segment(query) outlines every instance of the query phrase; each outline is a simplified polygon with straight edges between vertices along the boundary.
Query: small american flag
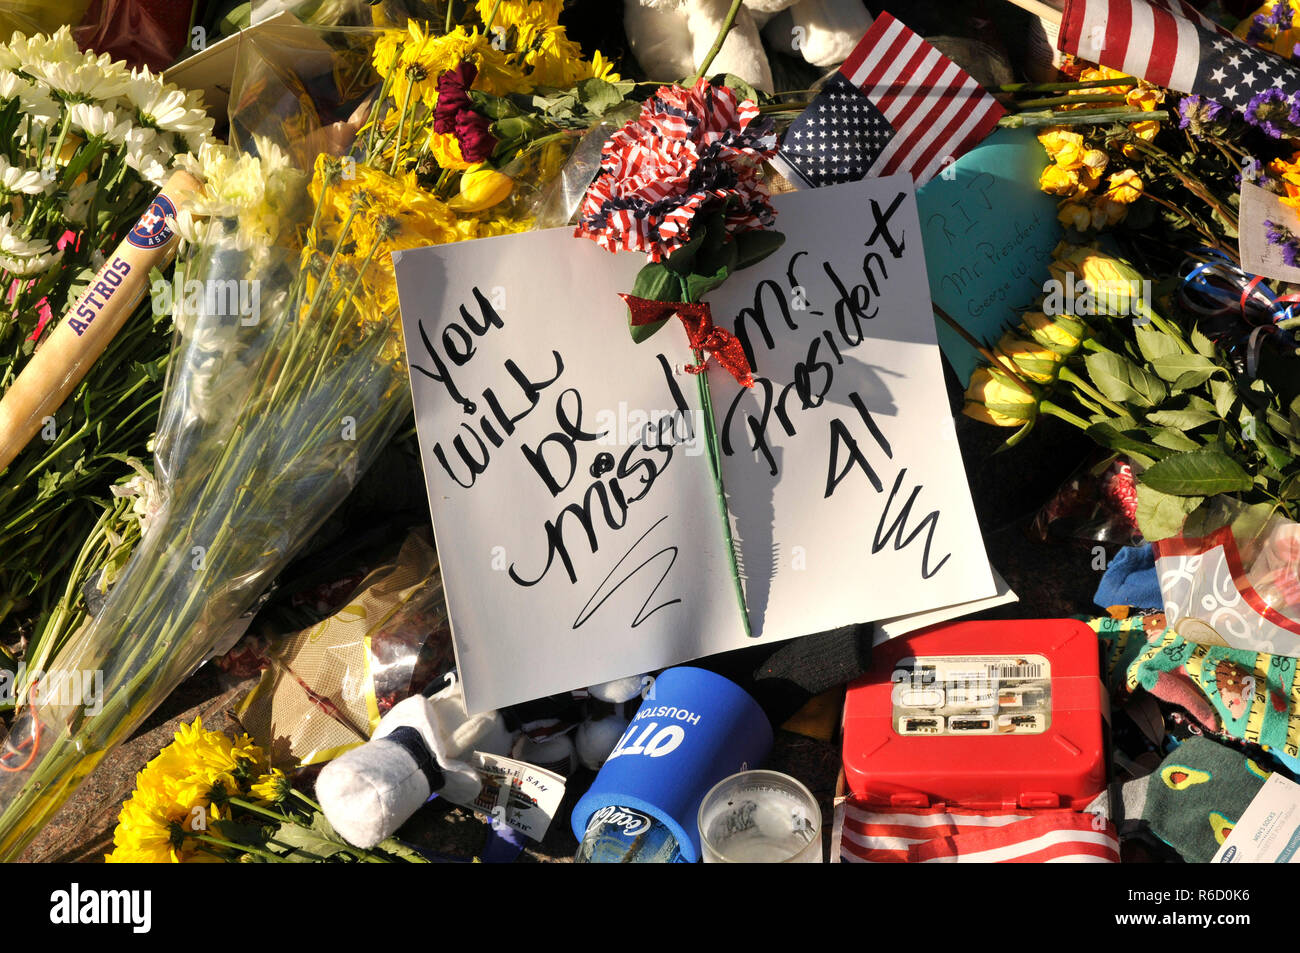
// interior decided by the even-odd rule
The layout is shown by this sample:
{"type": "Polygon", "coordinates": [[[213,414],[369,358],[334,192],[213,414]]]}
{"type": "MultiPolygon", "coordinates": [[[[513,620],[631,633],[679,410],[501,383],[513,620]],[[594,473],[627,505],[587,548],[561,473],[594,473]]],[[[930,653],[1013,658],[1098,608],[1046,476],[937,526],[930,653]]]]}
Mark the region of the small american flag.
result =
{"type": "Polygon", "coordinates": [[[1274,54],[1248,45],[1179,0],[1067,0],[1057,46],[1063,51],[1178,92],[1194,93],[1241,111],[1253,96],[1273,88],[1300,92],[1300,70],[1274,54]]]}
{"type": "Polygon", "coordinates": [[[786,132],[780,154],[782,171],[793,170],[795,185],[821,186],[907,171],[919,186],[990,133],[1005,111],[975,80],[888,13],[880,15],[846,61],[786,132]]]}

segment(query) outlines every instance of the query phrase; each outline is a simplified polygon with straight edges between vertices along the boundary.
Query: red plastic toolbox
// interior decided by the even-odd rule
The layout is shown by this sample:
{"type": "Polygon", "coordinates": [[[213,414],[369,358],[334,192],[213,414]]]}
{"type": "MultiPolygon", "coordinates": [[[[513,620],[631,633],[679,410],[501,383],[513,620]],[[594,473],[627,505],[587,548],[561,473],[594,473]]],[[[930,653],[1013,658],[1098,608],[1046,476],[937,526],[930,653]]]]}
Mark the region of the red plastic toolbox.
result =
{"type": "Polygon", "coordinates": [[[1104,723],[1109,714],[1107,695],[1100,677],[1098,639],[1091,627],[1077,620],[1053,619],[1026,621],[984,621],[947,624],[892,639],[875,648],[872,669],[850,687],[846,697],[843,730],[844,772],[854,796],[867,803],[897,807],[921,807],[943,803],[981,809],[1084,807],[1106,786],[1104,723]]]}

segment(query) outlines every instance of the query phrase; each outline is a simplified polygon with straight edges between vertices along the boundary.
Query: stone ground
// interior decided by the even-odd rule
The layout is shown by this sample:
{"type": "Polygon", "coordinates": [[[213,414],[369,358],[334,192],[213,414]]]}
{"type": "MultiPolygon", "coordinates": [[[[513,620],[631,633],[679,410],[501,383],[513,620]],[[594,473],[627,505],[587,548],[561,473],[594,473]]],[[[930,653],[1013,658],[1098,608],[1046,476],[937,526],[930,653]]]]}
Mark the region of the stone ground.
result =
{"type": "MultiPolygon", "coordinates": [[[[984,618],[1045,618],[1095,612],[1091,599],[1099,579],[1092,544],[1075,541],[1038,542],[1027,531],[1035,513],[1091,452],[1091,444],[1055,420],[1045,420],[1022,446],[1006,452],[994,453],[1005,433],[959,416],[956,427],[989,558],[1020,596],[1020,602],[983,613],[984,618]]],[[[22,856],[25,861],[95,862],[109,849],[119,806],[132,790],[136,773],[171,739],[178,726],[202,715],[205,725],[221,731],[237,728],[229,711],[254,680],[223,691],[213,667],[207,665],[182,684],[129,742],[107,757],[22,856]]],[[[397,835],[449,860],[471,860],[483,847],[487,829],[471,812],[435,801],[421,810],[397,835]]],[[[823,831],[830,831],[830,807],[840,763],[837,745],[780,730],[767,766],[794,775],[804,782],[823,804],[823,831]]],[[[571,778],[564,804],[542,843],[527,847],[520,862],[561,862],[570,861],[578,846],[569,828],[568,810],[589,784],[593,774],[583,770],[571,778]]],[[[959,406],[958,394],[952,387],[954,407],[959,406]]]]}

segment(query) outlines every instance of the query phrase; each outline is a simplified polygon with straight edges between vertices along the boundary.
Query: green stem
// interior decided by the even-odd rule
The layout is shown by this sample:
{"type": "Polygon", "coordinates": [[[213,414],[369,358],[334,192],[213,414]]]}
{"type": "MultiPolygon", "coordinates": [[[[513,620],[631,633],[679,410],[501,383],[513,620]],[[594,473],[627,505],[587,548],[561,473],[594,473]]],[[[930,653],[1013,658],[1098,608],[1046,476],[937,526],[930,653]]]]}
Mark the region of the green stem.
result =
{"type": "MultiPolygon", "coordinates": [[[[730,512],[727,503],[721,463],[721,455],[714,418],[706,370],[702,369],[696,376],[698,393],[702,409],[707,450],[724,533],[725,543],[735,591],[739,606],[746,637],[753,635],[739,570],[734,539],[731,529],[730,512]]],[[[695,350],[694,357],[696,364],[703,365],[707,359],[701,351],[695,350]]]]}
{"type": "Polygon", "coordinates": [[[1134,76],[1114,79],[1103,79],[1084,81],[1067,81],[1043,83],[1013,83],[992,87],[993,92],[1020,93],[1061,92],[1079,89],[1121,87],[1136,87],[1140,81],[1134,76]]]}
{"type": "Polygon", "coordinates": [[[1014,104],[1019,108],[1024,109],[1035,107],[1049,107],[1068,106],[1083,103],[1107,103],[1111,104],[1126,103],[1128,99],[1122,95],[1103,93],[1101,94],[1088,94],[1072,96],[1040,98],[1018,101],[1014,104]]]}
{"type": "Polygon", "coordinates": [[[998,127],[1007,128],[1038,127],[1036,126],[1099,124],[1114,121],[1161,121],[1170,118],[1166,111],[1144,111],[1139,109],[1119,110],[1101,110],[1083,110],[1022,112],[1003,116],[997,123],[998,127]]]}
{"type": "Polygon", "coordinates": [[[733,0],[711,48],[706,55],[698,70],[691,79],[687,86],[694,87],[698,81],[704,77],[716,56],[720,52],[726,37],[734,24],[743,0],[733,0]]]}
{"type": "Polygon", "coordinates": [[[1072,424],[1081,430],[1086,432],[1091,425],[1083,419],[1069,411],[1047,400],[1043,400],[1039,406],[1040,411],[1055,416],[1072,424]]]}
{"type": "Polygon", "coordinates": [[[492,8],[485,24],[485,33],[490,33],[499,10],[502,4],[502,0],[496,0],[492,8]]]}

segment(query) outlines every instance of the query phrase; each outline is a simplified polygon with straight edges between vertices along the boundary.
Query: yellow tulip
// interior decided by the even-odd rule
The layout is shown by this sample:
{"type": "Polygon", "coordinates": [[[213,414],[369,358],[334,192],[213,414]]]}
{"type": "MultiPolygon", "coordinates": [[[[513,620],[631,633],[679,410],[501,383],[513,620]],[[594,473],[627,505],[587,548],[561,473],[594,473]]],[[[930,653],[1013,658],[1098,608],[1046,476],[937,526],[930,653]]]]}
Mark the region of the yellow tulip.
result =
{"type": "Polygon", "coordinates": [[[1037,400],[1014,382],[1006,373],[982,366],[974,372],[968,385],[963,413],[976,420],[1002,427],[1019,427],[1034,419],[1038,412],[1037,400]]]}
{"type": "Polygon", "coordinates": [[[512,179],[485,164],[481,163],[465,171],[460,179],[460,194],[448,202],[448,207],[460,212],[474,212],[481,211],[499,204],[511,194],[514,183],[512,179]]]}

